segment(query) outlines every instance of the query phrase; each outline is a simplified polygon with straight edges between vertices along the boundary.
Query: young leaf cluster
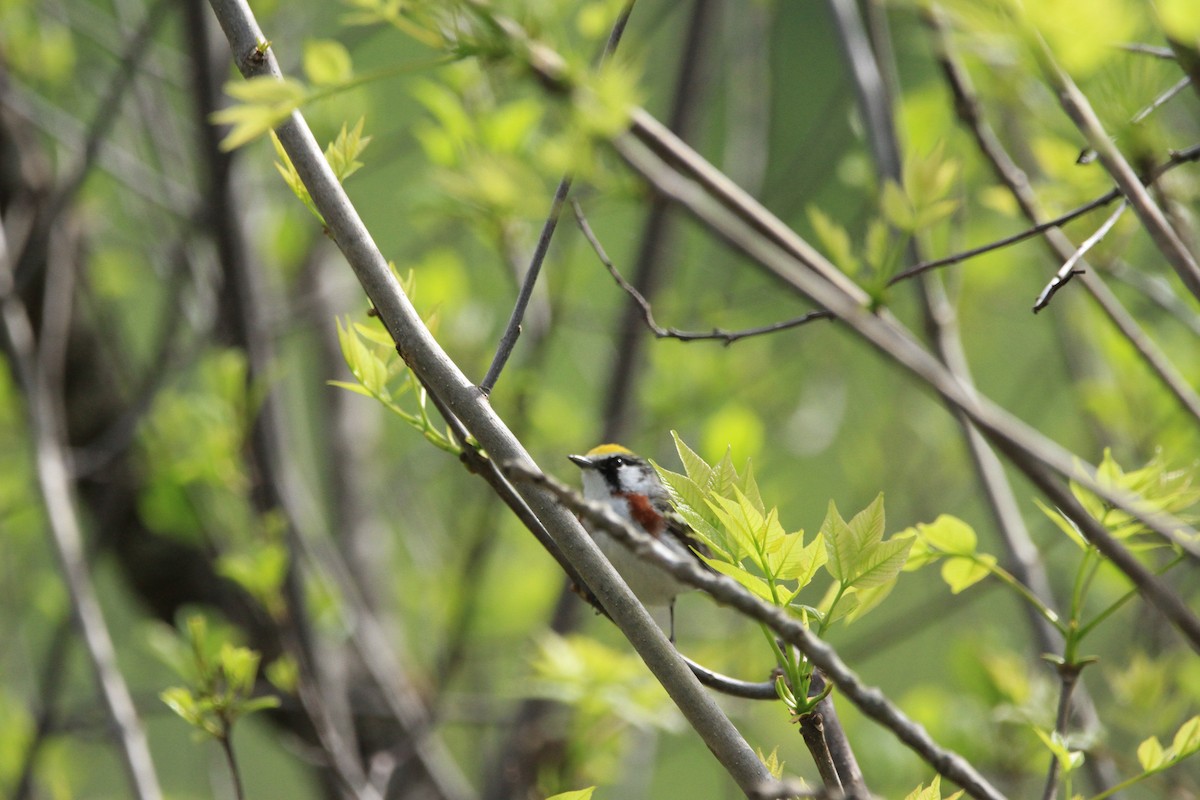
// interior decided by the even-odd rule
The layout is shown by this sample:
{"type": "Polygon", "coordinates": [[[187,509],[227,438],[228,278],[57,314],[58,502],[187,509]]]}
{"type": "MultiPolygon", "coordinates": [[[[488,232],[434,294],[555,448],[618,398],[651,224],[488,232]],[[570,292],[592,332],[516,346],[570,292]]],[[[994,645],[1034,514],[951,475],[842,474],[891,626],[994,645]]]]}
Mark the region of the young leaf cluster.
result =
{"type": "MultiPolygon", "coordinates": [[[[879,603],[893,586],[913,544],[911,536],[884,540],[885,522],[882,495],[847,523],[832,502],[820,532],[807,543],[803,530],[788,532],[779,520],[778,509],[766,507],[749,463],[739,475],[728,451],[717,464],[709,464],[673,433],[684,475],[656,467],[670,493],[677,512],[712,553],[701,556],[712,569],[730,577],[763,600],[790,610],[822,634],[838,619],[855,620],[879,603]],[[823,570],[832,581],[822,601],[816,606],[799,603],[797,597],[823,570]]],[[[776,688],[793,715],[806,714],[825,694],[809,697],[813,665],[790,649],[781,648],[766,628],[762,629],[784,674],[776,688]]]]}
{"type": "Polygon", "coordinates": [[[187,660],[178,662],[176,666],[189,681],[190,686],[168,688],[159,695],[162,701],[177,714],[200,732],[228,744],[234,722],[248,714],[279,706],[279,699],[273,695],[253,697],[260,655],[247,648],[236,646],[226,640],[216,644],[203,616],[195,615],[187,620],[184,632],[187,660]]]}
{"type": "Polygon", "coordinates": [[[944,142],[939,142],[928,154],[908,154],[903,164],[901,182],[887,178],[878,192],[879,214],[868,222],[861,246],[856,249],[851,233],[814,205],[808,208],[809,221],[816,236],[833,262],[850,275],[860,280],[878,303],[882,303],[884,291],[899,267],[912,237],[927,231],[950,216],[960,206],[960,199],[951,196],[960,172],[959,162],[946,154],[944,142]]]}
{"type": "MultiPolygon", "coordinates": [[[[399,356],[391,336],[380,326],[347,320],[337,320],[337,332],[342,354],[356,382],[332,380],[328,384],[372,398],[422,434],[430,443],[442,450],[456,455],[460,453],[460,448],[449,429],[439,429],[429,415],[427,407],[428,395],[399,356]],[[408,393],[416,393],[415,409],[408,409],[399,402],[408,393]]],[[[412,273],[403,282],[405,292],[412,298],[415,287],[412,273]]],[[[435,324],[436,318],[426,319],[427,326],[435,324]]]]}
{"type": "MultiPolygon", "coordinates": [[[[364,118],[360,117],[354,127],[349,129],[344,122],[336,139],[326,147],[324,154],[338,181],[342,183],[364,165],[358,158],[371,140],[371,136],[363,136],[364,118]]],[[[279,160],[275,163],[275,167],[290,189],[312,214],[324,225],[325,221],[278,138],[272,131],[271,139],[279,160]]]]}

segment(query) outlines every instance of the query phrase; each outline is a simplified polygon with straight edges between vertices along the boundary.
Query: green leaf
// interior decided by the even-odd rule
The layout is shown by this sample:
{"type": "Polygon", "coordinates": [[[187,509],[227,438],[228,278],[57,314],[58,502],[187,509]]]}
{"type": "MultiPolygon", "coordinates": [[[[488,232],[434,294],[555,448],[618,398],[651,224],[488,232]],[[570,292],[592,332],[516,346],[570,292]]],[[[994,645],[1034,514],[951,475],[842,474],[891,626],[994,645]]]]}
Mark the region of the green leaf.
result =
{"type": "Polygon", "coordinates": [[[340,85],[349,81],[353,76],[352,62],[348,51],[340,42],[328,39],[313,39],[305,42],[303,56],[303,69],[310,82],[315,85],[325,87],[340,85]]]}
{"type": "Polygon", "coordinates": [[[685,469],[686,474],[700,487],[708,486],[711,482],[713,469],[706,461],[688,447],[676,431],[672,430],[671,432],[679,458],[685,469]]]}
{"type": "Polygon", "coordinates": [[[849,275],[856,275],[860,269],[860,264],[855,256],[850,237],[846,230],[835,222],[817,206],[811,204],[806,210],[810,223],[817,238],[825,248],[827,256],[837,266],[849,275]]]}
{"type": "Polygon", "coordinates": [[[248,648],[235,646],[227,642],[222,647],[219,656],[219,663],[228,683],[230,689],[235,695],[244,697],[249,695],[253,690],[260,658],[259,654],[248,648]]]}
{"type": "Polygon", "coordinates": [[[955,516],[943,514],[936,518],[933,523],[916,525],[918,535],[943,554],[969,555],[976,552],[977,540],[976,533],[970,525],[955,516]]]}
{"type": "Polygon", "coordinates": [[[1164,749],[1156,736],[1151,736],[1140,743],[1137,749],[1137,759],[1143,770],[1148,772],[1156,770],[1164,764],[1165,760],[1164,749]]]}
{"type": "Polygon", "coordinates": [[[560,793],[547,798],[547,800],[590,800],[596,787],[592,786],[581,790],[574,790],[560,793]]]}
{"type": "Polygon", "coordinates": [[[264,671],[265,676],[272,685],[281,691],[290,694],[295,693],[299,678],[299,668],[294,658],[285,654],[268,664],[264,671]]]}
{"type": "Polygon", "coordinates": [[[759,598],[770,603],[775,603],[769,582],[737,565],[700,556],[714,571],[732,578],[759,598]]]}
{"type": "Polygon", "coordinates": [[[1178,759],[1194,753],[1200,750],[1200,716],[1194,716],[1181,725],[1175,734],[1171,748],[1172,758],[1178,759]]]}
{"type": "Polygon", "coordinates": [[[863,552],[859,561],[855,566],[855,574],[850,584],[859,589],[874,587],[892,580],[899,574],[907,559],[908,552],[913,543],[913,539],[898,539],[894,538],[863,552]]]}
{"type": "MultiPolygon", "coordinates": [[[[360,117],[355,126],[349,129],[344,122],[338,136],[326,147],[324,154],[339,183],[343,183],[364,165],[358,158],[370,142],[372,137],[362,135],[366,118],[360,117]]],[[[392,344],[389,337],[388,344],[392,344]]]]}
{"type": "Polygon", "coordinates": [[[901,231],[911,232],[915,230],[916,222],[916,213],[902,187],[892,179],[887,179],[884,184],[880,200],[881,211],[884,217],[892,226],[901,231]]]}
{"type": "Polygon", "coordinates": [[[1055,730],[1048,733],[1040,728],[1035,727],[1034,731],[1055,757],[1064,773],[1072,772],[1083,763],[1084,754],[1079,751],[1072,751],[1060,733],[1055,730]]]}
{"type": "Polygon", "coordinates": [[[275,128],[303,103],[307,95],[306,87],[296,80],[287,78],[277,79],[271,76],[260,76],[240,82],[229,82],[225,88],[227,94],[241,102],[215,112],[211,116],[211,120],[217,124],[232,126],[230,131],[222,140],[220,146],[222,150],[229,151],[241,146],[275,128]]]}
{"type": "Polygon", "coordinates": [[[857,549],[846,523],[839,513],[833,500],[831,499],[820,532],[827,550],[827,568],[831,575],[839,581],[846,582],[852,571],[853,564],[857,554],[857,549]]]}
{"type": "Polygon", "coordinates": [[[375,396],[359,383],[334,380],[328,380],[327,385],[345,389],[373,399],[375,396]]]}
{"type": "Polygon", "coordinates": [[[941,571],[942,578],[948,585],[953,594],[958,594],[988,576],[996,562],[995,556],[983,554],[974,558],[960,557],[952,557],[943,564],[941,571]]]}
{"type": "Polygon", "coordinates": [[[1053,523],[1061,530],[1082,550],[1087,550],[1090,546],[1079,530],[1077,526],[1061,512],[1048,506],[1039,499],[1035,498],[1034,502],[1053,523]]]}
{"type": "Polygon", "coordinates": [[[181,687],[172,687],[161,692],[159,697],[171,710],[192,725],[198,725],[200,720],[199,709],[195,698],[189,689],[181,687]]]}
{"type": "Polygon", "coordinates": [[[846,616],[847,624],[852,624],[880,604],[891,592],[898,581],[895,577],[883,583],[864,589],[861,584],[854,587],[850,590],[853,594],[852,596],[856,601],[853,607],[846,616]]]}

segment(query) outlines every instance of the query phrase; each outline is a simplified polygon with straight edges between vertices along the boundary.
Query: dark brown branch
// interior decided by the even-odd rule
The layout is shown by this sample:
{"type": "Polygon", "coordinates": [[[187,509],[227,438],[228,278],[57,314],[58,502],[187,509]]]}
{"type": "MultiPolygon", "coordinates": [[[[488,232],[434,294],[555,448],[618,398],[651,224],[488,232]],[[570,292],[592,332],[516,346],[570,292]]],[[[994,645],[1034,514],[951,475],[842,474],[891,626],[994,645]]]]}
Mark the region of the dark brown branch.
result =
{"type": "Polygon", "coordinates": [[[599,259],[619,286],[634,302],[640,310],[644,324],[658,339],[670,338],[685,342],[707,340],[718,340],[727,346],[742,339],[788,330],[818,319],[833,319],[833,315],[826,311],[813,311],[799,317],[767,325],[732,331],[726,331],[714,328],[711,332],[686,331],[670,327],[660,326],[655,320],[650,302],[630,283],[620,274],[590,226],[578,201],[571,200],[578,225],[599,259]]]}

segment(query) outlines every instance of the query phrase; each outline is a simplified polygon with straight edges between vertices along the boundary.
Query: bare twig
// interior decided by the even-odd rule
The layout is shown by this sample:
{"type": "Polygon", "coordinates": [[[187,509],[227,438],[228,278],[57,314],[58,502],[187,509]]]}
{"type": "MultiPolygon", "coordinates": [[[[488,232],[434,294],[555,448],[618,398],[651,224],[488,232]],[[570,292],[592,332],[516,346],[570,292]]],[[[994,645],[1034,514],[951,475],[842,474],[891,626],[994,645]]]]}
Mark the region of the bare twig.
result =
{"type": "MultiPolygon", "coordinates": [[[[1123,195],[1115,188],[1078,207],[1049,220],[1037,223],[1015,234],[947,256],[918,263],[899,272],[888,281],[889,286],[937,268],[956,264],[1017,243],[1052,230],[1113,202],[1123,195]]],[[[1200,160],[1200,146],[1193,146],[1183,150],[1171,152],[1167,161],[1151,171],[1146,180],[1147,185],[1153,184],[1168,172],[1180,165],[1200,160]]],[[[974,104],[960,110],[960,119],[965,112],[967,120],[979,118],[979,111],[973,97],[960,94],[955,97],[959,103],[966,101],[974,104]]],[[[959,69],[955,68],[955,75],[950,77],[961,89],[965,77],[959,69]]],[[[988,139],[994,142],[994,135],[988,133],[988,139]]],[[[1022,175],[1022,184],[1027,184],[1022,175]]]]}
{"type": "Polygon", "coordinates": [[[788,643],[796,647],[852,702],[867,716],[884,726],[939,772],[962,786],[971,797],[1001,800],[1004,796],[961,756],[938,745],[920,724],[910,719],[877,689],[866,686],[829,645],[816,636],[788,611],[761,600],[732,579],[701,567],[693,560],[679,557],[659,546],[653,538],[617,516],[608,505],[589,501],[554,478],[517,463],[506,465],[506,471],[515,479],[547,488],[563,505],[611,534],[634,553],[680,580],[705,592],[722,604],[733,608],[768,627],[788,643]]]}
{"type": "Polygon", "coordinates": [[[662,327],[655,320],[650,302],[620,274],[590,226],[578,201],[572,200],[573,209],[579,227],[599,259],[622,290],[627,293],[640,310],[645,326],[658,338],[670,338],[682,341],[719,340],[727,346],[742,339],[791,329],[818,319],[833,319],[833,315],[825,311],[814,311],[793,319],[757,327],[732,331],[726,331],[714,328],[711,332],[685,331],[671,327],[662,327]]]}
{"type": "Polygon", "coordinates": [[[134,795],[141,800],[161,800],[162,794],[146,738],[131,696],[118,666],[113,643],[84,556],[81,527],[77,514],[61,434],[63,414],[36,350],[35,334],[28,315],[16,294],[3,233],[0,229],[0,315],[12,353],[14,368],[24,389],[39,486],[47,519],[48,531],[105,707],[116,733],[134,795]]]}
{"type": "MultiPolygon", "coordinates": [[[[550,210],[544,223],[528,268],[523,277],[518,296],[492,362],[479,387],[485,396],[490,394],[514,349],[521,332],[522,322],[559,219],[563,205],[570,191],[573,178],[569,173],[561,178],[554,194],[550,210]]],[[[635,0],[628,0],[611,29],[601,58],[601,62],[612,56],[619,44],[632,11],[635,0]]]]}
{"type": "Polygon", "coordinates": [[[522,280],[518,296],[492,362],[478,388],[485,395],[489,395],[514,349],[521,332],[521,326],[538,277],[561,213],[562,206],[570,190],[572,179],[568,174],[561,179],[555,192],[549,212],[545,221],[528,268],[522,280]]]}
{"type": "MultiPolygon", "coordinates": [[[[1055,725],[1055,732],[1065,739],[1072,705],[1072,695],[1079,682],[1080,672],[1080,665],[1072,664],[1064,664],[1059,667],[1060,683],[1060,692],[1055,725]]],[[[1051,754],[1047,771],[1047,777],[1042,800],[1053,800],[1057,792],[1061,769],[1059,758],[1055,754],[1051,754]]]]}
{"type": "Polygon", "coordinates": [[[1038,296],[1033,307],[1034,314],[1040,311],[1047,306],[1055,294],[1075,275],[1085,273],[1080,269],[1076,269],[1076,265],[1086,254],[1090,250],[1104,238],[1127,208],[1127,202],[1122,200],[1101,226],[1077,248],[1058,270],[1055,275],[1038,296]]]}
{"type": "Polygon", "coordinates": [[[1114,189],[1109,192],[1083,205],[1050,220],[1038,223],[1009,236],[947,256],[918,263],[899,272],[888,281],[889,286],[940,267],[952,265],[1013,245],[1059,227],[1096,209],[1107,205],[1122,196],[1118,190],[1114,189]]]}
{"type": "Polygon", "coordinates": [[[1059,67],[1049,47],[1037,32],[1029,29],[1029,37],[1043,75],[1055,92],[1065,112],[1097,153],[1100,161],[1134,209],[1153,242],[1192,294],[1200,299],[1200,267],[1154,200],[1146,190],[1135,171],[1111,139],[1086,98],[1068,74],[1059,67]]]}
{"type": "MultiPolygon", "coordinates": [[[[333,173],[300,113],[295,112],[277,128],[277,135],[326,222],[328,230],[351,265],[409,367],[493,458],[502,462],[515,461],[533,469],[533,460],[487,403],[485,398],[434,340],[409,301],[333,173]]],[[[532,512],[541,520],[564,556],[572,563],[705,743],[743,791],[748,791],[770,779],[765,767],[715,702],[705,693],[660,630],[576,520],[546,492],[528,486],[520,493],[532,512]]],[[[281,75],[272,52],[259,46],[266,41],[245,0],[212,0],[212,6],[229,40],[236,65],[246,76],[281,75]]],[[[553,57],[539,49],[539,64],[553,57]]]]}
{"type": "Polygon", "coordinates": [[[106,93],[97,105],[97,112],[88,129],[86,138],[77,163],[73,164],[66,177],[58,186],[46,209],[45,224],[51,224],[79,189],[90,172],[97,154],[120,112],[123,97],[137,74],[139,65],[149,52],[149,44],[172,5],[164,0],[159,0],[151,6],[142,22],[126,46],[118,69],[114,75],[106,93]]]}
{"type": "Polygon", "coordinates": [[[1120,49],[1132,53],[1151,56],[1151,57],[1164,60],[1175,60],[1175,55],[1170,48],[1160,47],[1142,43],[1133,42],[1119,45],[1120,49]]]}

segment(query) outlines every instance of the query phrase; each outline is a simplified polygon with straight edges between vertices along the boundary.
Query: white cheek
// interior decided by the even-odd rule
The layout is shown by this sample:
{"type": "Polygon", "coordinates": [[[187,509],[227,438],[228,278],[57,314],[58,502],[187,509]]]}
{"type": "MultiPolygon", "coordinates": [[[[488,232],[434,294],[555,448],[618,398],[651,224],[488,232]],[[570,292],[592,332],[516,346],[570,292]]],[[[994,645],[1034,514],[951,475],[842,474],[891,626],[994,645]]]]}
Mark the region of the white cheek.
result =
{"type": "Polygon", "coordinates": [[[582,473],[582,479],[583,493],[585,498],[593,501],[602,501],[609,499],[609,492],[607,487],[607,483],[602,475],[594,470],[584,470],[582,473]]]}
{"type": "Polygon", "coordinates": [[[652,496],[658,494],[657,483],[655,473],[634,467],[623,467],[621,471],[621,483],[634,493],[652,496]]]}

